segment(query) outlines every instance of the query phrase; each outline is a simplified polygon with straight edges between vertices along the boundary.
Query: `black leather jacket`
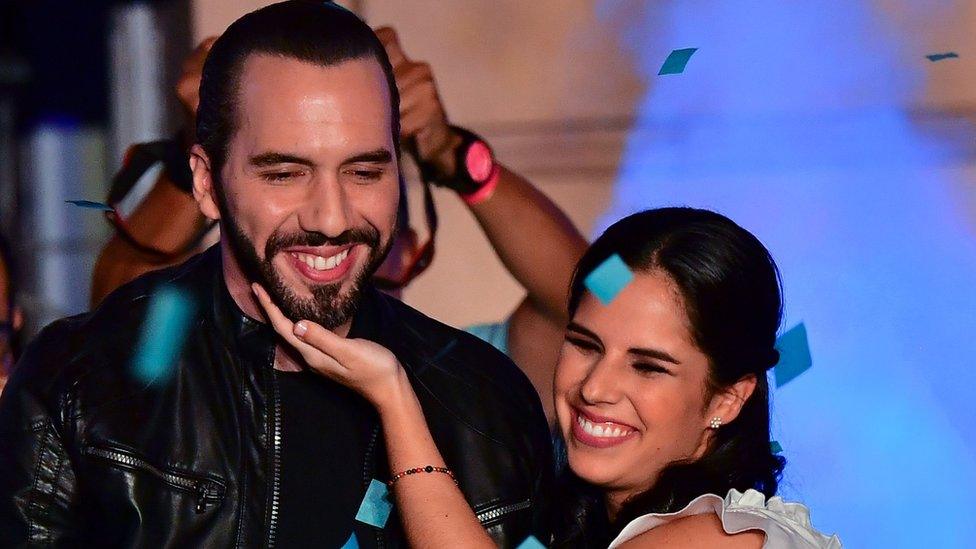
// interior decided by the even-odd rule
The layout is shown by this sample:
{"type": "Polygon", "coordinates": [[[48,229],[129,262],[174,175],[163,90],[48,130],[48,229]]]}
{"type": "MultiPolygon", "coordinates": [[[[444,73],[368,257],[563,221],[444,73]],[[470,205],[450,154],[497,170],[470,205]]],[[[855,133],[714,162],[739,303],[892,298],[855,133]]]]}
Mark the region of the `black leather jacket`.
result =
{"type": "MultiPolygon", "coordinates": [[[[43,330],[22,356],[0,401],[0,546],[39,545],[169,547],[255,547],[275,545],[280,476],[280,407],[273,368],[274,334],[267,326],[246,318],[226,292],[217,246],[177,267],[148,274],[116,291],[94,312],[57,321],[43,330]],[[173,284],[190,295],[197,306],[192,330],[170,375],[148,384],[132,376],[132,358],[150,295],[162,284],[173,284]]],[[[539,398],[525,377],[504,355],[472,336],[436,322],[396,300],[369,289],[360,307],[373,307],[379,326],[378,340],[393,351],[408,372],[438,446],[467,499],[490,535],[502,546],[516,546],[529,535],[548,540],[547,497],[551,484],[551,445],[539,398]]],[[[406,546],[398,520],[390,520],[384,530],[375,530],[377,546],[406,546]]],[[[382,445],[363,463],[364,477],[384,475],[382,445]]]]}

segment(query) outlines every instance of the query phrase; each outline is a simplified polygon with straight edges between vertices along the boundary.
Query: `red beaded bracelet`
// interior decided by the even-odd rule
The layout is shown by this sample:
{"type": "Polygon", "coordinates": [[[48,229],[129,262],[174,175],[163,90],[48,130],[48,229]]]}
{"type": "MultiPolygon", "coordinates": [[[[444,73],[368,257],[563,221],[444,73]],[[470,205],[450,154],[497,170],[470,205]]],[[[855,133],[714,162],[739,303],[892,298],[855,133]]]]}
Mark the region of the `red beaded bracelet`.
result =
{"type": "Polygon", "coordinates": [[[453,480],[456,485],[458,484],[457,480],[451,470],[445,467],[437,467],[430,465],[426,465],[428,466],[409,469],[405,470],[394,475],[387,483],[388,487],[392,487],[395,482],[405,476],[420,473],[442,473],[448,475],[453,480]]]}

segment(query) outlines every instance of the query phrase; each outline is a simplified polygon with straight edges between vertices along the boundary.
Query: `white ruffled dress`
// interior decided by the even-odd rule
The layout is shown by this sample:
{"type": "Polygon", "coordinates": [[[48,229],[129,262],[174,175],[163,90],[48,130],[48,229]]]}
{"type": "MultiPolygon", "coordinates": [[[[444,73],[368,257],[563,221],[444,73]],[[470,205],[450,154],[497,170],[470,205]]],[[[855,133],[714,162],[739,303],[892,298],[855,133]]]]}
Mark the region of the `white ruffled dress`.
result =
{"type": "Polygon", "coordinates": [[[827,536],[815,530],[811,524],[808,509],[802,504],[785,502],[779,497],[771,497],[767,503],[763,494],[751,489],[742,494],[733,488],[724,499],[714,494],[700,495],[679,512],[664,514],[648,514],[631,521],[607,548],[612,549],[629,540],[660,525],[685,517],[714,512],[720,519],[726,533],[733,534],[749,530],[761,530],[766,534],[763,549],[841,549],[841,543],[837,535],[827,536]]]}

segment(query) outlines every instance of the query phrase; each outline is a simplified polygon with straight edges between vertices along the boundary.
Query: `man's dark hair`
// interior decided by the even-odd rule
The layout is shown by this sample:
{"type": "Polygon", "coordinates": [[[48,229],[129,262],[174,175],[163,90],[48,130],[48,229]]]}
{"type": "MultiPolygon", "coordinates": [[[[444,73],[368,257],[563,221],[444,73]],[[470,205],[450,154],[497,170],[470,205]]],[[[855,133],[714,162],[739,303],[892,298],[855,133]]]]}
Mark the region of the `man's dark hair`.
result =
{"type": "Polygon", "coordinates": [[[399,97],[391,65],[382,44],[367,24],[347,9],[329,2],[300,0],[292,0],[271,5],[245,15],[232,24],[212,46],[203,68],[196,128],[197,139],[209,156],[211,172],[217,182],[225,161],[229,142],[237,127],[237,108],[240,77],[245,62],[252,54],[265,54],[291,58],[323,66],[331,66],[353,59],[373,58],[379,63],[387,79],[391,105],[391,127],[393,142],[399,157],[399,97]]]}

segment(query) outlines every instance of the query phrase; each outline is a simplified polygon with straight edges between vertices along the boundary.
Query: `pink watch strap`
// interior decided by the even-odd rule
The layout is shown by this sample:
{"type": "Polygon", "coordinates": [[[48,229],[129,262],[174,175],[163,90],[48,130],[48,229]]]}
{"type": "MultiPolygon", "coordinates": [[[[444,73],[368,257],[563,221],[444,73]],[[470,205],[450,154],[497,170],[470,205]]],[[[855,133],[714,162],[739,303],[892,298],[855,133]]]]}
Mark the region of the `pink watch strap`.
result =
{"type": "Polygon", "coordinates": [[[498,165],[494,164],[488,179],[477,191],[469,194],[460,194],[461,198],[470,206],[486,201],[492,196],[498,184],[500,177],[500,169],[498,165]]]}

